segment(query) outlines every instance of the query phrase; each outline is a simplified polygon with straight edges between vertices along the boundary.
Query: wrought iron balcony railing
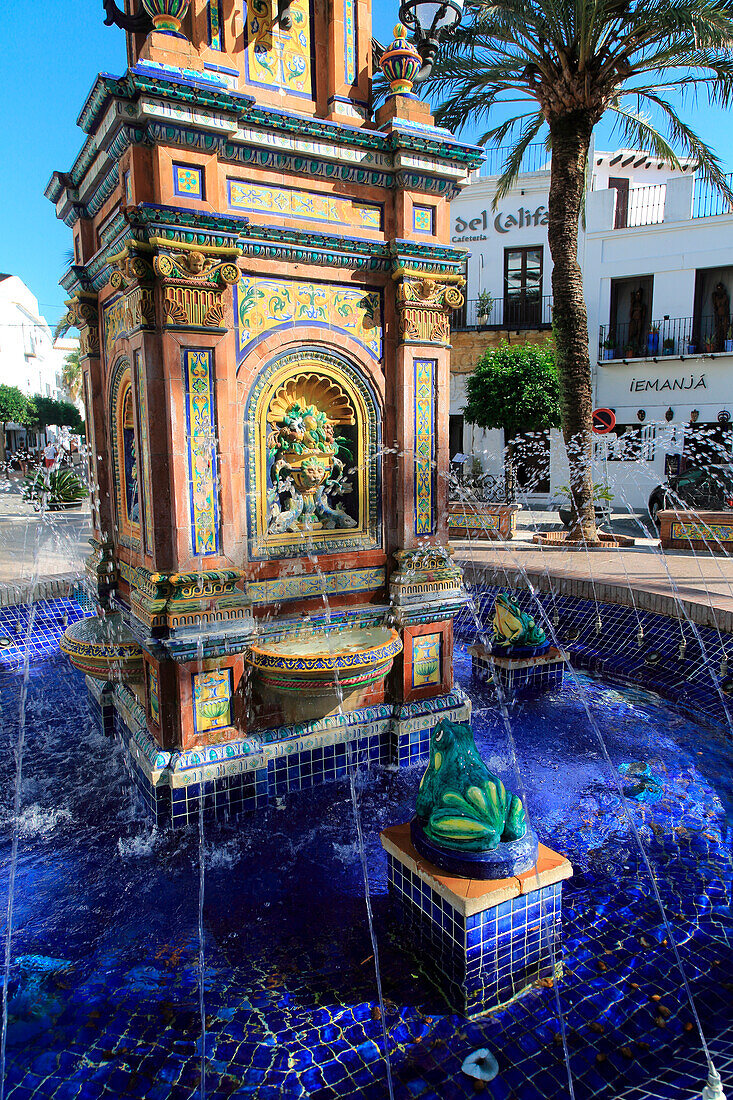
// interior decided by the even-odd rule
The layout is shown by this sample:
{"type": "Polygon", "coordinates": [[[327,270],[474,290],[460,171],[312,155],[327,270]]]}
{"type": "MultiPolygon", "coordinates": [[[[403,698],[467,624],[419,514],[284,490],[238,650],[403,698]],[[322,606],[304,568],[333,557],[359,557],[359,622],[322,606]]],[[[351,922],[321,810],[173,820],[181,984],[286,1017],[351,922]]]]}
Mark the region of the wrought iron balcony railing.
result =
{"type": "Polygon", "coordinates": [[[452,328],[456,330],[491,328],[503,328],[511,330],[539,329],[550,328],[552,323],[552,296],[533,295],[530,291],[516,295],[494,298],[489,303],[484,299],[468,299],[463,307],[453,315],[452,328]]]}
{"type": "Polygon", "coordinates": [[[709,314],[698,317],[667,318],[657,321],[652,321],[640,327],[636,321],[600,327],[598,355],[599,360],[620,360],[634,358],[658,358],[666,356],[684,356],[702,354],[725,353],[733,354],[733,331],[724,319],[709,314]]]}

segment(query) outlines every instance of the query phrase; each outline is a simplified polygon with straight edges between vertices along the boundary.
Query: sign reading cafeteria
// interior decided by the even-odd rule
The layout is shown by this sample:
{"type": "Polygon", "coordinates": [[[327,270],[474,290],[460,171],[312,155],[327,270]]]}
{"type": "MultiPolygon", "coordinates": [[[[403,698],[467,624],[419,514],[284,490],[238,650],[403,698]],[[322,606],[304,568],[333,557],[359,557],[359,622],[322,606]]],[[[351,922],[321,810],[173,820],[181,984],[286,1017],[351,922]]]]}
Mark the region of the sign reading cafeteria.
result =
{"type": "Polygon", "coordinates": [[[508,233],[513,229],[523,229],[547,225],[549,216],[546,205],[542,204],[533,209],[521,207],[515,212],[500,211],[495,214],[484,209],[476,216],[467,220],[460,216],[455,219],[454,231],[457,235],[452,237],[453,243],[487,239],[486,232],[492,225],[495,233],[504,234],[508,233]]]}

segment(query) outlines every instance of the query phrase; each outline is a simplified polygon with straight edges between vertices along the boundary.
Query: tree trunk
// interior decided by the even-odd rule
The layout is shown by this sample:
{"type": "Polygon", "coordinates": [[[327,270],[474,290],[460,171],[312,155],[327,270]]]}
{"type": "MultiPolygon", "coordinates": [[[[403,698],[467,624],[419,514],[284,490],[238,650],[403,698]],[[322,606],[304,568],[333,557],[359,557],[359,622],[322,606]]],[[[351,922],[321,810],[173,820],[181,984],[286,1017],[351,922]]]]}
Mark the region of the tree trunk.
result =
{"type": "Polygon", "coordinates": [[[553,295],[553,326],[556,344],[556,359],[561,388],[562,428],[569,461],[572,520],[569,538],[598,543],[595,521],[591,465],[592,447],[592,384],[589,354],[587,311],[583,291],[582,275],[578,259],[578,224],[584,198],[586,166],[593,124],[586,111],[577,111],[555,119],[550,124],[552,147],[549,201],[548,240],[553,263],[552,281],[553,295]]]}

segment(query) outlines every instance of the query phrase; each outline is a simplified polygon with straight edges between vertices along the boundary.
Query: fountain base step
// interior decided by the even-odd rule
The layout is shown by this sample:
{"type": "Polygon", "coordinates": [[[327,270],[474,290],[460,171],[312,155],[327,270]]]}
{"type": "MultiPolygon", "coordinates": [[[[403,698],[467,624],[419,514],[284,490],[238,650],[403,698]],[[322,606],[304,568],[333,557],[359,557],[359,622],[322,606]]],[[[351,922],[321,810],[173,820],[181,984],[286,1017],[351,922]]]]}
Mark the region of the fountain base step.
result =
{"type": "Polygon", "coordinates": [[[251,732],[237,740],[203,746],[184,752],[163,751],[148,733],[144,712],[129,688],[122,684],[106,685],[87,676],[91,716],[105,734],[121,739],[126,746],[128,767],[136,789],[147,815],[157,824],[185,825],[197,821],[202,797],[207,818],[226,819],[266,808],[271,799],[345,777],[352,769],[391,764],[407,766],[428,755],[431,729],[443,718],[456,722],[470,719],[470,702],[460,690],[410,704],[380,704],[295,725],[251,732]]]}
{"type": "Polygon", "coordinates": [[[536,866],[520,875],[494,880],[464,878],[443,872],[418,854],[411,842],[409,824],[388,827],[379,836],[387,855],[389,889],[398,911],[397,927],[408,951],[415,955],[429,978],[437,985],[452,1008],[471,1018],[502,1007],[539,982],[551,982],[560,976],[561,882],[572,876],[572,866],[567,859],[540,843],[536,866]]]}

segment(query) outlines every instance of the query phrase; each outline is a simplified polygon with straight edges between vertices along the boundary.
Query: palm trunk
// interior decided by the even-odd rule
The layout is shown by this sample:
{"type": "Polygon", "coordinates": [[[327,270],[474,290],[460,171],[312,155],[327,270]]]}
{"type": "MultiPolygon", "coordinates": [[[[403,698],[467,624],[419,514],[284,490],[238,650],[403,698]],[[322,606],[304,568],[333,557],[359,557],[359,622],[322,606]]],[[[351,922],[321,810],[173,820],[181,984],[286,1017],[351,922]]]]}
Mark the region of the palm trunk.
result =
{"type": "Polygon", "coordinates": [[[584,196],[586,167],[592,128],[587,112],[578,110],[555,119],[550,123],[552,146],[549,202],[548,240],[553,263],[553,324],[556,346],[556,358],[561,388],[562,428],[569,461],[572,520],[569,538],[598,543],[594,512],[591,465],[592,443],[592,383],[589,356],[588,325],[581,270],[578,260],[578,224],[584,196]]]}

